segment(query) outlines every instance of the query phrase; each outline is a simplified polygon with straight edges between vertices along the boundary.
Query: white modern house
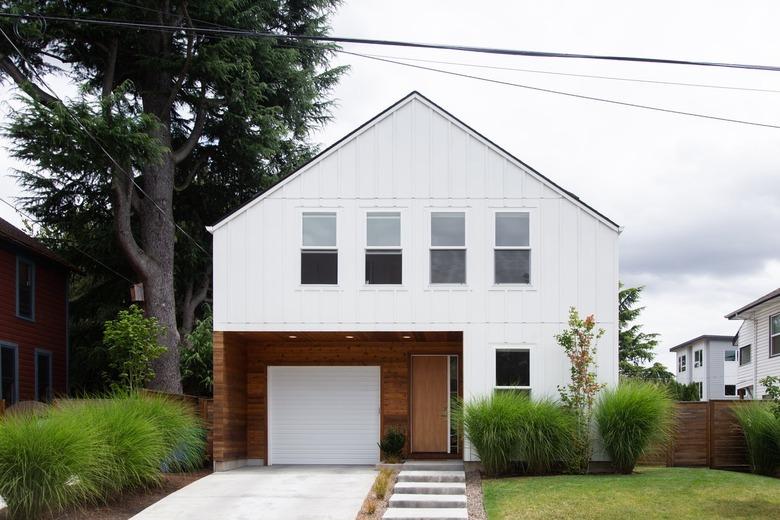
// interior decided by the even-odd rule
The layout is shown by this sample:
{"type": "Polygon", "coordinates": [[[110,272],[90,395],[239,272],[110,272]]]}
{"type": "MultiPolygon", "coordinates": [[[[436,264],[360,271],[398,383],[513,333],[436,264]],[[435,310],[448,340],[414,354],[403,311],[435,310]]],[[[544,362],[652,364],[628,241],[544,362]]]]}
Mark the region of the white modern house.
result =
{"type": "Polygon", "coordinates": [[[606,332],[598,346],[598,380],[610,385],[618,381],[618,225],[417,92],[413,92],[380,113],[274,186],[210,228],[214,238],[214,355],[215,387],[214,456],[218,469],[248,464],[376,463],[380,456],[376,441],[392,426],[406,431],[410,456],[474,460],[475,455],[449,425],[450,406],[455,397],[469,398],[509,388],[557,398],[557,386],[569,382],[569,362],[553,337],[567,326],[569,307],[576,307],[583,316],[593,314],[606,332]]]}
{"type": "Polygon", "coordinates": [[[741,320],[742,324],[737,335],[737,341],[739,361],[737,388],[738,393],[746,398],[764,398],[765,388],[760,384],[760,380],[767,376],[780,376],[780,287],[737,310],[725,315],[728,320],[741,320]]]}
{"type": "Polygon", "coordinates": [[[683,384],[695,383],[699,390],[700,400],[704,401],[712,399],[737,399],[738,355],[733,336],[711,335],[702,335],[671,348],[670,351],[676,354],[676,381],[683,384]]]}

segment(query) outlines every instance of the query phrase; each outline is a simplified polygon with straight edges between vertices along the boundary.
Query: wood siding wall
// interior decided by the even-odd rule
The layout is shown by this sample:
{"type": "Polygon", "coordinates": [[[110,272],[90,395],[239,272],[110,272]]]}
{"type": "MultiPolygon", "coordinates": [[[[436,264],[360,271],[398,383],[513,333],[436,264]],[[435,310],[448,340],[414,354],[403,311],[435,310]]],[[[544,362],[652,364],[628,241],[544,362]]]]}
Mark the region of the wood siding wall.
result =
{"type": "Polygon", "coordinates": [[[267,459],[267,367],[275,365],[289,366],[346,365],[381,366],[381,432],[395,426],[408,433],[409,417],[409,359],[412,354],[458,354],[461,358],[459,365],[459,390],[462,396],[462,346],[461,342],[399,342],[357,341],[353,343],[309,341],[301,344],[286,342],[271,342],[241,338],[237,334],[214,332],[215,393],[214,398],[214,461],[219,462],[247,459],[267,459]]]}
{"type": "Polygon", "coordinates": [[[62,395],[67,393],[67,271],[62,267],[0,242],[0,343],[16,346],[18,359],[19,400],[35,400],[35,349],[43,349],[52,353],[52,381],[54,395],[62,395]],[[35,263],[34,322],[16,316],[16,270],[17,254],[35,263]]]}

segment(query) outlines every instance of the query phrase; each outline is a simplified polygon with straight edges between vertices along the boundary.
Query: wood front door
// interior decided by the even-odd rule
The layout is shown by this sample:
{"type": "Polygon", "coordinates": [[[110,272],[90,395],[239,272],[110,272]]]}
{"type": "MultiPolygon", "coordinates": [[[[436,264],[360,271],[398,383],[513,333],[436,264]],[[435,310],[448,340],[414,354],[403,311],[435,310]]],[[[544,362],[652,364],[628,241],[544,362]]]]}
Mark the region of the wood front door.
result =
{"type": "Polygon", "coordinates": [[[411,363],[411,451],[418,453],[447,453],[449,444],[449,357],[444,355],[412,355],[411,363]]]}

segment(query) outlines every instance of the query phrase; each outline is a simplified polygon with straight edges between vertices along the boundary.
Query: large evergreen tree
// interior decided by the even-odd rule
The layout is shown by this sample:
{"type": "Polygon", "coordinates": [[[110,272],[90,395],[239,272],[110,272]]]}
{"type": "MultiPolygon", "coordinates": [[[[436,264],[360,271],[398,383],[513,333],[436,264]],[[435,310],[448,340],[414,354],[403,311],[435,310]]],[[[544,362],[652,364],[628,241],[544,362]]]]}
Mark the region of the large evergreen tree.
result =
{"type": "MultiPolygon", "coordinates": [[[[178,28],[153,30],[52,20],[33,16],[21,20],[0,22],[7,38],[0,35],[0,77],[13,81],[24,93],[24,106],[13,114],[6,130],[15,145],[11,153],[30,164],[19,176],[29,195],[23,205],[43,223],[47,236],[82,265],[90,264],[74,250],[80,248],[130,279],[144,283],[146,312],[165,328],[161,340],[168,350],[155,364],[154,388],[180,392],[179,339],[191,330],[198,307],[208,296],[210,276],[210,237],[204,228],[313,154],[307,139],[309,131],[329,117],[328,93],[343,71],[328,65],[333,49],[326,45],[294,41],[284,35],[323,35],[328,29],[328,19],[339,0],[171,0],[45,1],[2,1],[2,11],[86,19],[129,20],[178,28]],[[79,87],[79,96],[63,102],[47,90],[41,76],[60,76],[79,87]],[[198,27],[228,27],[279,34],[275,39],[205,34],[198,27]]],[[[96,323],[113,315],[127,293],[127,282],[100,267],[90,265],[73,289],[77,298],[75,331],[88,338],[96,323]]]]}
{"type": "Polygon", "coordinates": [[[652,362],[655,357],[654,350],[658,343],[659,334],[642,332],[643,325],[635,323],[644,309],[638,305],[643,287],[624,287],[621,283],[619,293],[619,368],[621,376],[635,378],[669,381],[674,377],[661,363],[656,362],[649,367],[645,364],[652,362]]]}

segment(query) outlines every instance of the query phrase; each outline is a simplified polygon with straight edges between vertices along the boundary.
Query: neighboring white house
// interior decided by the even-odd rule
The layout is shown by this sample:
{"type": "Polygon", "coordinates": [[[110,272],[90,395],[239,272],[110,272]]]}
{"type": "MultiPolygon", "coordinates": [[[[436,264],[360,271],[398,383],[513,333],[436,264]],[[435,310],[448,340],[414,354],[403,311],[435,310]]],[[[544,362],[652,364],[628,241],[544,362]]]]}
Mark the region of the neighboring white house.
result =
{"type": "Polygon", "coordinates": [[[746,398],[764,398],[765,388],[758,382],[766,376],[780,376],[780,288],[765,295],[737,310],[726,315],[726,319],[743,321],[737,336],[737,344],[739,348],[739,362],[737,387],[738,393],[746,398]]]}
{"type": "Polygon", "coordinates": [[[557,387],[569,382],[569,362],[554,337],[567,326],[569,307],[576,307],[583,316],[593,314],[605,333],[598,346],[598,381],[611,385],[618,382],[618,225],[418,93],[413,92],[376,116],[285,179],[210,228],[214,238],[215,419],[215,461],[225,467],[247,463],[376,463],[380,433],[395,425],[409,433],[409,452],[415,456],[448,456],[473,460],[475,456],[450,428],[448,418],[452,398],[486,395],[497,389],[520,389],[538,397],[558,397],[557,387]]]}
{"type": "Polygon", "coordinates": [[[676,381],[683,384],[695,383],[699,389],[700,400],[721,399],[737,399],[737,373],[738,369],[737,352],[733,336],[703,335],[671,348],[670,351],[676,354],[676,381]]]}

